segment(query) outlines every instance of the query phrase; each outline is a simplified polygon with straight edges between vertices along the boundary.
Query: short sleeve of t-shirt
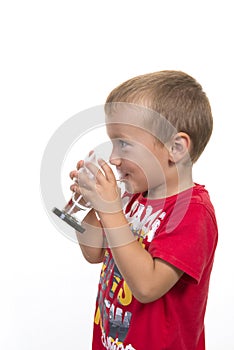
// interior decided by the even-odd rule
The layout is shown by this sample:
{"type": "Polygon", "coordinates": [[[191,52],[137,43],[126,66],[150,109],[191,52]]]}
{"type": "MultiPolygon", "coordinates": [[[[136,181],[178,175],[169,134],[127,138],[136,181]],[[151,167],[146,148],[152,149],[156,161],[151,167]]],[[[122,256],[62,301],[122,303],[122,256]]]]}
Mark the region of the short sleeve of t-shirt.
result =
{"type": "MultiPolygon", "coordinates": [[[[217,231],[215,219],[210,209],[207,208],[204,203],[194,203],[190,203],[190,204],[182,220],[172,229],[173,221],[166,223],[153,239],[149,247],[149,253],[155,258],[159,258],[164,260],[178,268],[191,277],[193,282],[199,283],[201,277],[204,270],[209,262],[209,260],[213,258],[217,237],[217,231]]],[[[178,215],[180,209],[178,207],[178,215]]]]}

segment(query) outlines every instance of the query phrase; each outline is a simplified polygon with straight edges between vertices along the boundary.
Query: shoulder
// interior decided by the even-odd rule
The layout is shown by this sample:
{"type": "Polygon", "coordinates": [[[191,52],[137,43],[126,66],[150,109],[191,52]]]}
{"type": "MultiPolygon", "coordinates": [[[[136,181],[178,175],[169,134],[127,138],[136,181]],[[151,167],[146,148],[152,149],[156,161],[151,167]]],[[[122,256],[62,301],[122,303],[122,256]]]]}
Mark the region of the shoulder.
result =
{"type": "Polygon", "coordinates": [[[178,228],[188,228],[193,230],[200,229],[202,225],[208,225],[216,230],[217,226],[214,207],[211,202],[209,194],[205,187],[201,185],[195,184],[196,185],[192,188],[183,192],[179,193],[173,203],[170,207],[170,214],[168,218],[167,226],[166,231],[171,232],[178,228]]]}
{"type": "Polygon", "coordinates": [[[198,211],[201,213],[204,213],[205,216],[210,216],[216,225],[215,211],[213,205],[211,201],[210,196],[204,185],[195,184],[194,188],[192,193],[190,207],[191,205],[191,211],[195,213],[198,211]]]}

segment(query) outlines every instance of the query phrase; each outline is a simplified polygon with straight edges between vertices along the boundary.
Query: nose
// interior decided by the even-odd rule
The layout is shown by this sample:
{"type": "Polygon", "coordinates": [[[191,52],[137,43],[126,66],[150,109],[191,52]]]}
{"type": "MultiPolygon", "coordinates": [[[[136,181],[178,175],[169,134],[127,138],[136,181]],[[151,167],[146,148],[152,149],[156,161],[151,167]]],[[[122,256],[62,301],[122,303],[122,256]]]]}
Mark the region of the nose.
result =
{"type": "Polygon", "coordinates": [[[109,160],[112,165],[117,167],[120,166],[121,162],[121,159],[117,152],[116,151],[114,147],[113,149],[110,156],[109,160]]]}

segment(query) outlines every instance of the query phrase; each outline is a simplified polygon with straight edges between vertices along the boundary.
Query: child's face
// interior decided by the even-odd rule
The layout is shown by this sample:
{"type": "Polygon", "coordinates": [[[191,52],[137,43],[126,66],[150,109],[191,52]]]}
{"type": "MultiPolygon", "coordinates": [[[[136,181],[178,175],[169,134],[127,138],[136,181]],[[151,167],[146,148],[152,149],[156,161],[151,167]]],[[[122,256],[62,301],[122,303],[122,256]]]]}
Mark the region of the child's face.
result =
{"type": "Polygon", "coordinates": [[[158,142],[155,137],[145,130],[139,127],[125,124],[117,124],[107,123],[107,132],[112,142],[113,147],[111,156],[110,157],[110,163],[115,166],[119,174],[121,180],[125,182],[126,186],[126,190],[132,193],[142,193],[148,191],[153,195],[157,193],[164,193],[166,189],[166,182],[168,167],[168,149],[158,142]]]}

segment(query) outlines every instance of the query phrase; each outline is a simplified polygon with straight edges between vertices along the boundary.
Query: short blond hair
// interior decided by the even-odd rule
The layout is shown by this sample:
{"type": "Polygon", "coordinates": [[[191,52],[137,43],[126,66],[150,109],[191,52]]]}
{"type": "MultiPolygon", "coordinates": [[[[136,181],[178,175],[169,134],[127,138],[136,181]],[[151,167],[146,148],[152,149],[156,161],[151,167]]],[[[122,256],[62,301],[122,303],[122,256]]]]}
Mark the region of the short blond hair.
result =
{"type": "Polygon", "coordinates": [[[179,71],[166,70],[138,76],[128,80],[117,87],[107,96],[106,104],[118,102],[122,102],[134,104],[145,107],[157,112],[167,120],[179,132],[185,132],[190,136],[192,144],[190,152],[190,158],[193,163],[198,159],[208,142],[212,133],[213,125],[213,119],[210,104],[208,99],[200,84],[194,78],[183,72],[179,71]]]}

